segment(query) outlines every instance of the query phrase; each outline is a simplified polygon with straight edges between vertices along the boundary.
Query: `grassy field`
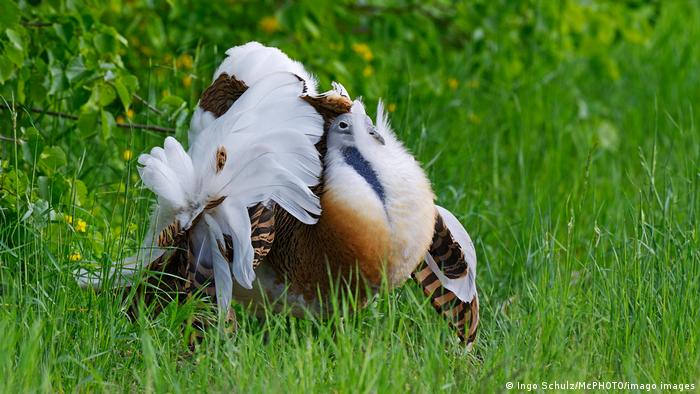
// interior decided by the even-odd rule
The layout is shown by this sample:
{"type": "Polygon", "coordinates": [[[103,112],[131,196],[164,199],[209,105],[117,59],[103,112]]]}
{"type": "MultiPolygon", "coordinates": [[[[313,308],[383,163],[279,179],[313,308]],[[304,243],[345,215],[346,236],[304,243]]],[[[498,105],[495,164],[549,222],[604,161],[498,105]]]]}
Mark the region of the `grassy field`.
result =
{"type": "MultiPolygon", "coordinates": [[[[306,3],[272,10],[250,2],[213,8],[112,3],[109,7],[123,7],[121,17],[108,12],[90,17],[118,30],[129,44],[115,50],[139,82],[138,95],[154,105],[181,99],[172,115],[158,114],[136,100],[128,113],[117,101],[104,104],[117,120],[173,126],[184,142],[188,115],[227,47],[253,39],[281,48],[319,74],[322,85],[336,79],[372,105],[382,96],[388,104],[396,131],[424,166],[435,188],[438,203],[456,213],[471,234],[477,247],[481,326],[474,352],[468,353],[413,283],[379,295],[365,310],[346,304],[329,321],[301,320],[280,315],[259,321],[237,308],[240,329],[233,338],[209,330],[202,344],[190,352],[181,328],[196,306],[172,304],[158,317],[130,322],[119,294],[80,291],[71,274],[78,266],[114,260],[132,251],[145,230],[151,194],[138,188],[134,157],[164,140],[162,133],[126,128],[85,136],[73,120],[26,112],[33,104],[74,114],[82,108],[65,100],[92,94],[70,90],[72,81],[42,102],[20,81],[20,69],[3,84],[3,99],[17,111],[0,110],[3,179],[0,239],[0,392],[136,391],[181,392],[196,390],[233,392],[506,392],[506,382],[537,384],[568,381],[653,383],[700,383],[700,132],[696,124],[700,111],[700,8],[693,2],[585,6],[575,2],[530,2],[450,7],[440,2],[423,6],[306,3]],[[44,164],[54,158],[47,146],[61,147],[66,159],[57,169],[44,164]],[[54,181],[58,173],[69,186],[61,190],[54,181]],[[7,186],[25,175],[26,187],[7,186]],[[41,198],[47,180],[49,198],[41,198]]],[[[43,17],[89,31],[89,23],[44,10],[27,10],[24,4],[22,21],[43,17]]],[[[41,34],[56,34],[24,25],[28,56],[46,57],[41,34]]],[[[66,16],[82,12],[65,6],[66,16]]]]}

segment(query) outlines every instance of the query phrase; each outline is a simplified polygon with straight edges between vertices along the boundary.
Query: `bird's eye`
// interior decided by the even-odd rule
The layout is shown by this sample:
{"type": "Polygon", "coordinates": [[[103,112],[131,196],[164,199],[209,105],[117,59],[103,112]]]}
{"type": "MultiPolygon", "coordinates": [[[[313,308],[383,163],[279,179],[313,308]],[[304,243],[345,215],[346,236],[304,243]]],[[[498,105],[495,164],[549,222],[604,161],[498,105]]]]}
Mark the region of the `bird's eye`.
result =
{"type": "Polygon", "coordinates": [[[339,127],[339,128],[344,130],[348,128],[349,126],[350,125],[346,122],[345,121],[341,121],[341,123],[340,121],[338,125],[339,127]]]}

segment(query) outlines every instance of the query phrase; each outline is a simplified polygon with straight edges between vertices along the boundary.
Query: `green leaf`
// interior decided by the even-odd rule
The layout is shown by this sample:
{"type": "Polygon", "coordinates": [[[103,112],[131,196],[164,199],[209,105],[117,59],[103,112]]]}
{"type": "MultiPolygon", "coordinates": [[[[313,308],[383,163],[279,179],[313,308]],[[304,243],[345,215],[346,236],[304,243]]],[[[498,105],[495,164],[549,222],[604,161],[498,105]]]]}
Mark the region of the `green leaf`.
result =
{"type": "Polygon", "coordinates": [[[160,103],[164,108],[168,110],[173,111],[179,108],[186,102],[183,99],[179,97],[174,95],[170,95],[162,99],[160,103]]]}
{"type": "Polygon", "coordinates": [[[116,52],[117,48],[117,40],[112,36],[108,34],[102,33],[98,33],[93,38],[93,42],[97,51],[101,54],[111,54],[116,52]]]}
{"type": "Polygon", "coordinates": [[[137,91],[139,86],[138,80],[136,76],[132,75],[125,75],[121,77],[122,81],[129,90],[133,93],[137,91]]]}
{"type": "Polygon", "coordinates": [[[0,199],[8,202],[2,206],[16,207],[17,202],[20,202],[27,191],[29,184],[28,178],[24,172],[13,169],[7,172],[0,172],[0,199]]]}
{"type": "Polygon", "coordinates": [[[104,82],[97,82],[93,87],[91,96],[88,102],[99,107],[103,107],[109,105],[116,98],[116,94],[115,90],[111,86],[104,82]]]}
{"type": "Polygon", "coordinates": [[[51,77],[50,80],[50,85],[49,94],[55,94],[66,89],[66,79],[64,75],[63,70],[57,66],[53,65],[49,67],[49,73],[51,77]]]}
{"type": "Polygon", "coordinates": [[[50,191],[50,178],[44,175],[41,175],[37,177],[37,181],[39,196],[43,199],[50,200],[51,196],[50,191]]]}
{"type": "Polygon", "coordinates": [[[52,146],[50,147],[45,147],[42,151],[37,162],[40,169],[45,173],[49,175],[53,174],[56,170],[66,165],[67,163],[67,159],[65,154],[61,148],[57,146],[52,146]]]}
{"type": "Polygon", "coordinates": [[[3,29],[17,25],[19,23],[20,15],[20,11],[18,6],[16,2],[11,0],[2,0],[0,3],[0,29],[3,29]]]}
{"type": "Polygon", "coordinates": [[[10,79],[12,75],[14,70],[14,66],[12,61],[8,57],[3,54],[0,54],[0,84],[10,79]]]}
{"type": "Polygon", "coordinates": [[[88,70],[84,63],[82,56],[77,56],[71,60],[66,68],[65,73],[66,76],[71,83],[75,83],[76,81],[80,79],[87,74],[88,70]]]}
{"type": "Polygon", "coordinates": [[[75,193],[76,199],[76,204],[81,205],[85,204],[87,201],[88,191],[86,186],[80,179],[75,179],[72,186],[75,193]]]}
{"type": "Polygon", "coordinates": [[[30,100],[36,104],[41,104],[47,97],[47,90],[44,84],[44,79],[45,75],[31,73],[28,81],[26,90],[30,100]]]}
{"type": "Polygon", "coordinates": [[[68,43],[73,36],[74,28],[73,23],[66,21],[62,23],[54,23],[52,27],[56,34],[64,43],[68,43]]]}
{"type": "Polygon", "coordinates": [[[127,75],[125,76],[120,76],[114,81],[114,85],[121,102],[122,102],[125,111],[128,111],[130,105],[132,101],[133,95],[138,87],[138,81],[136,77],[132,75],[127,75]]]}
{"type": "Polygon", "coordinates": [[[19,49],[13,44],[5,43],[4,48],[4,57],[6,56],[12,63],[18,66],[22,65],[24,61],[24,52],[20,49],[19,49]]]}
{"type": "Polygon", "coordinates": [[[83,205],[87,203],[88,191],[86,185],[81,180],[77,179],[68,179],[64,181],[67,183],[67,188],[66,192],[62,194],[60,200],[63,204],[70,205],[74,203],[79,206],[83,205]]]}
{"type": "Polygon", "coordinates": [[[21,144],[22,152],[22,157],[25,162],[29,165],[34,165],[35,156],[42,145],[41,143],[42,139],[38,131],[33,127],[27,127],[22,134],[22,139],[24,139],[26,143],[21,144]]]}
{"type": "Polygon", "coordinates": [[[101,112],[101,125],[103,142],[107,140],[111,137],[113,131],[116,127],[116,122],[112,114],[109,111],[103,110],[101,112]]]}
{"type": "Polygon", "coordinates": [[[96,132],[97,121],[97,117],[98,113],[94,111],[86,111],[81,113],[77,122],[77,126],[80,133],[83,137],[86,137],[92,135],[96,132]]]}
{"type": "Polygon", "coordinates": [[[6,28],[6,33],[10,41],[13,45],[13,46],[19,50],[24,51],[24,45],[23,40],[20,34],[16,31],[12,29],[8,28],[7,30],[6,28]]]}

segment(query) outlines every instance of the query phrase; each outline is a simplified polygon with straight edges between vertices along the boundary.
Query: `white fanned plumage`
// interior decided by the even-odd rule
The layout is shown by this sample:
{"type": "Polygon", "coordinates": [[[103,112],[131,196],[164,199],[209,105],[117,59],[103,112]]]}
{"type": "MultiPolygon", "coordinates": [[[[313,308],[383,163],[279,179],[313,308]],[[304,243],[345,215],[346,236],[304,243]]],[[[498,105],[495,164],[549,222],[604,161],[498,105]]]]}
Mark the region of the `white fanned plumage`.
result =
{"type": "Polygon", "coordinates": [[[440,206],[436,205],[438,211],[454,239],[461,247],[464,254],[464,258],[468,266],[468,274],[463,277],[455,279],[450,279],[444,275],[430,254],[426,252],[425,261],[432,271],[438,278],[443,286],[454,293],[462,302],[471,302],[476,295],[477,291],[475,281],[477,260],[474,246],[470,237],[458,219],[448,210],[440,206]]]}
{"type": "MultiPolygon", "coordinates": [[[[271,74],[282,72],[294,74],[306,82],[306,94],[313,96],[317,93],[317,79],[310,73],[306,71],[301,63],[293,60],[277,48],[268,47],[254,41],[231,48],[226,51],[227,56],[214,73],[213,80],[217,79],[223,73],[242,81],[249,87],[271,74]]],[[[210,112],[206,111],[198,105],[193,115],[188,136],[191,145],[202,131],[217,118],[210,112]]]]}
{"type": "MultiPolygon", "coordinates": [[[[273,201],[300,221],[311,224],[316,222],[321,210],[318,198],[308,187],[318,184],[322,168],[320,158],[314,146],[323,134],[323,119],[310,105],[300,98],[305,90],[304,83],[291,73],[279,72],[264,76],[249,87],[224,115],[212,121],[199,135],[187,153],[173,137],[166,138],[163,148],[155,147],[150,153],[139,156],[139,171],[144,184],[159,197],[144,248],[152,249],[152,242],[162,230],[177,220],[181,229],[188,230],[196,264],[206,264],[213,267],[219,306],[224,309],[228,307],[232,291],[232,275],[242,287],[251,288],[255,275],[253,268],[254,251],[251,242],[251,223],[247,208],[261,202],[273,201]],[[234,252],[232,262],[227,261],[223,253],[224,235],[230,235],[234,252]],[[222,200],[218,205],[208,208],[207,204],[222,200]],[[222,166],[220,152],[225,157],[222,166]],[[201,214],[202,219],[193,224],[201,214]]],[[[166,251],[156,248],[155,258],[141,259],[137,268],[145,266],[166,251]]],[[[99,285],[99,281],[88,281],[83,284],[99,285]]],[[[140,261],[132,258],[128,261],[140,261]]]]}
{"type": "Polygon", "coordinates": [[[315,95],[317,92],[317,80],[311,73],[307,72],[301,63],[293,60],[280,50],[276,48],[264,46],[258,42],[252,41],[240,46],[233,47],[226,51],[227,58],[221,63],[214,74],[214,80],[223,73],[227,74],[245,82],[247,86],[251,86],[259,80],[272,73],[284,71],[292,73],[303,79],[307,84],[306,88],[309,95],[315,95]]]}

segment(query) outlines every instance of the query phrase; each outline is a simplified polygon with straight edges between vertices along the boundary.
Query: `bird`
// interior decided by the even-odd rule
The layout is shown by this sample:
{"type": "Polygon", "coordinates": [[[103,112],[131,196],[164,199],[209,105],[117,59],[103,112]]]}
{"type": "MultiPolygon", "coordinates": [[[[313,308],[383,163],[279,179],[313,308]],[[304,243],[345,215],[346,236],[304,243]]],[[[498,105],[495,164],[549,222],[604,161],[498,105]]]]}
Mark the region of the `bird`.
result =
{"type": "MultiPolygon", "coordinates": [[[[321,315],[329,311],[333,285],[341,284],[366,304],[368,294],[377,293],[384,282],[392,289],[413,278],[471,350],[479,323],[479,305],[476,284],[476,254],[472,240],[456,216],[436,203],[431,184],[420,164],[398,139],[380,99],[373,122],[360,98],[352,99],[341,83],[333,82],[329,91],[319,93],[318,80],[300,64],[276,48],[252,42],[230,48],[195,108],[188,133],[189,150],[173,137],[138,158],[140,179],[157,197],[148,231],[139,252],[109,268],[107,275],[112,286],[133,286],[145,270],[168,273],[167,280],[159,279],[151,283],[187,296],[199,291],[215,300],[219,311],[233,319],[231,304],[235,301],[255,309],[271,300],[277,313],[287,308],[295,316],[304,317],[306,313],[321,315]]],[[[100,288],[106,278],[93,271],[80,270],[77,274],[82,287],[100,288]]]]}

